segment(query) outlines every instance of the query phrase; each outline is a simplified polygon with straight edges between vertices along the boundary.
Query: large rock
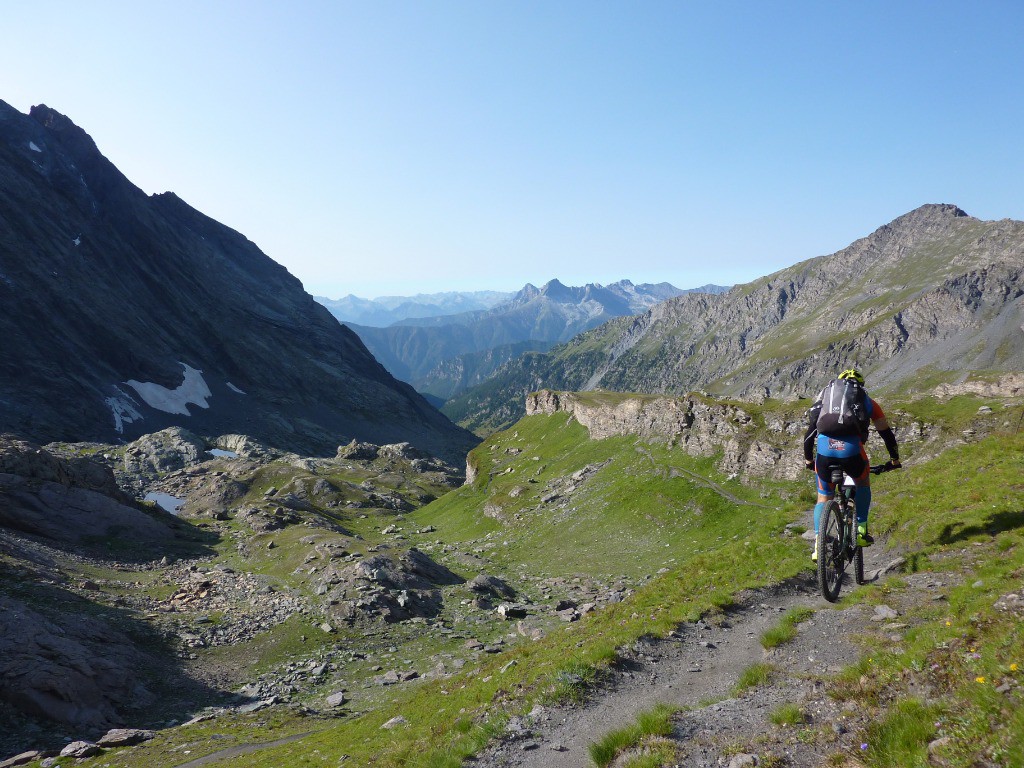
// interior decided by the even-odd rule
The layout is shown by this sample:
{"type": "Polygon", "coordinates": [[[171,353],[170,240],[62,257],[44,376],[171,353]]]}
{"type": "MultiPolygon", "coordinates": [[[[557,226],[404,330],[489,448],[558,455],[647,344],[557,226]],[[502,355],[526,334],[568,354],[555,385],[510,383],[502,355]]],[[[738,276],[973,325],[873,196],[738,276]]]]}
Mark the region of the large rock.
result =
{"type": "Polygon", "coordinates": [[[86,459],[71,461],[58,458],[35,445],[22,441],[0,438],[0,526],[45,537],[63,544],[78,544],[88,538],[118,536],[137,542],[157,542],[169,540],[175,535],[168,521],[141,511],[115,486],[111,470],[86,459]]]}
{"type": "Polygon", "coordinates": [[[442,594],[439,587],[464,583],[464,579],[417,549],[413,548],[396,556],[379,554],[350,565],[331,564],[322,575],[318,592],[325,594],[329,605],[328,614],[335,619],[353,622],[362,619],[380,619],[390,623],[418,617],[434,617],[440,612],[442,605],[442,594]]]}
{"type": "Polygon", "coordinates": [[[470,589],[481,594],[490,595],[503,599],[514,599],[516,595],[516,591],[506,582],[499,578],[488,574],[479,574],[472,579],[466,584],[470,589]]]}
{"type": "Polygon", "coordinates": [[[124,453],[124,470],[132,474],[153,477],[169,472],[192,466],[209,458],[205,441],[182,427],[172,427],[152,434],[144,435],[127,446],[124,453]]]}
{"type": "Polygon", "coordinates": [[[0,698],[24,713],[76,726],[95,728],[119,725],[123,709],[151,704],[153,696],[139,681],[137,674],[143,663],[142,656],[127,636],[100,620],[81,613],[60,625],[19,600],[0,595],[0,615],[3,619],[4,632],[0,632],[0,698]]]}

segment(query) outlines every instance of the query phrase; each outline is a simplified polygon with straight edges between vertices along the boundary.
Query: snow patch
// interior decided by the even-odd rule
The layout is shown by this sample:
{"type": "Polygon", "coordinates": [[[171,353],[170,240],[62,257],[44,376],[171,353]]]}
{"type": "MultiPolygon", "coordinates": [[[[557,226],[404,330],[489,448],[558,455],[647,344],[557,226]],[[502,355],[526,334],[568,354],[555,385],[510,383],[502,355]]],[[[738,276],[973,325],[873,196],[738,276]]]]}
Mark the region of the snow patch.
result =
{"type": "Polygon", "coordinates": [[[34,142],[30,141],[29,144],[29,149],[35,152],[40,153],[42,152],[42,149],[35,144],[34,142]]]}
{"type": "Polygon", "coordinates": [[[115,431],[119,434],[123,433],[124,424],[129,424],[143,418],[137,407],[137,403],[133,398],[118,387],[114,386],[115,395],[104,399],[104,403],[111,409],[114,420],[115,431]]]}
{"type": "Polygon", "coordinates": [[[225,458],[238,458],[239,454],[233,451],[220,449],[211,449],[206,452],[216,457],[225,458]]]}
{"type": "Polygon", "coordinates": [[[155,383],[148,383],[131,380],[124,383],[133,388],[144,402],[154,409],[173,414],[191,416],[187,407],[190,403],[205,409],[210,408],[206,400],[213,395],[202,376],[202,371],[179,361],[184,370],[183,383],[173,390],[155,383]]]}
{"type": "Polygon", "coordinates": [[[81,242],[81,235],[78,235],[73,241],[73,242],[75,246],[79,246],[81,242]]]}
{"type": "Polygon", "coordinates": [[[160,508],[173,515],[179,515],[181,507],[185,504],[185,499],[180,499],[164,492],[154,492],[156,491],[145,494],[144,501],[151,502],[155,502],[160,508]]]}
{"type": "Polygon", "coordinates": [[[226,382],[226,386],[231,390],[236,393],[244,395],[247,393],[237,387],[230,382],[226,382]]]}

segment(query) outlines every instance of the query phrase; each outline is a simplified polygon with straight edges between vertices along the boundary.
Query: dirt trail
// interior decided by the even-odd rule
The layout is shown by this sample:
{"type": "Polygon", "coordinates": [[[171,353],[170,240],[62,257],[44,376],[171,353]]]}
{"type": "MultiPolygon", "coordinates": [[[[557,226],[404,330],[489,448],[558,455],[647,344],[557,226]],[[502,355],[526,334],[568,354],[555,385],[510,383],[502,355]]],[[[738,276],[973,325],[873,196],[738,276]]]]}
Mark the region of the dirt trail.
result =
{"type": "MultiPolygon", "coordinates": [[[[685,766],[726,766],[747,743],[787,760],[787,766],[816,766],[832,752],[849,747],[855,725],[850,714],[825,695],[820,676],[838,671],[860,656],[850,640],[851,633],[880,628],[871,608],[859,605],[839,611],[821,598],[815,580],[808,574],[784,584],[746,595],[718,626],[705,622],[683,625],[668,639],[646,641],[635,646],[613,673],[610,681],[584,707],[546,711],[517,729],[515,721],[508,736],[470,764],[487,768],[584,768],[592,765],[587,748],[613,730],[633,724],[638,714],[662,702],[688,709],[675,718],[675,740],[680,743],[685,766]],[[769,725],[768,714],[785,702],[797,702],[813,723],[833,722],[828,744],[808,744],[783,733],[774,745],[766,734],[779,728],[769,725]],[[800,624],[796,640],[770,651],[763,650],[759,640],[762,633],[776,624],[784,612],[799,605],[813,608],[814,616],[800,624]],[[773,682],[733,699],[729,694],[741,672],[757,662],[767,662],[776,666],[773,682]]],[[[883,567],[894,557],[877,545],[865,552],[867,578],[884,578],[883,567]]],[[[856,587],[850,578],[843,590],[872,587],[856,587]]]]}

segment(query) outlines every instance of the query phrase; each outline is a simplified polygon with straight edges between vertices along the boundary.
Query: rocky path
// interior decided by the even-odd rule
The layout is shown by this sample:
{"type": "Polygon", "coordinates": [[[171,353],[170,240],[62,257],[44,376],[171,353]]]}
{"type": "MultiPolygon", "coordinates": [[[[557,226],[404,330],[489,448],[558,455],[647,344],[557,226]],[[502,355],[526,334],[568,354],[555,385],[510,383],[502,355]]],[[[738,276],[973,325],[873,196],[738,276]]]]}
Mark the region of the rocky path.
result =
{"type": "MultiPolygon", "coordinates": [[[[587,748],[610,732],[633,724],[638,714],[663,702],[683,709],[674,719],[675,735],[685,766],[753,765],[744,754],[770,754],[786,761],[786,766],[814,766],[834,752],[850,748],[858,725],[855,714],[826,696],[821,676],[837,672],[860,657],[851,636],[881,628],[881,622],[895,616],[860,604],[839,611],[820,597],[815,580],[808,575],[776,587],[747,594],[721,621],[682,625],[669,639],[640,642],[627,652],[605,686],[583,707],[545,711],[524,722],[513,721],[507,737],[480,756],[473,764],[485,768],[580,768],[593,765],[587,748]],[[786,730],[769,724],[769,713],[788,701],[799,705],[810,723],[827,724],[825,742],[795,738],[795,729],[786,730]],[[762,633],[777,624],[783,613],[796,606],[814,609],[813,617],[801,623],[795,640],[768,652],[759,644],[762,633]],[[772,682],[732,698],[731,691],[741,673],[756,662],[774,666],[772,682]]],[[[893,556],[876,545],[866,559],[867,576],[880,580],[893,556]]],[[[843,589],[857,589],[851,582],[843,589]]]]}

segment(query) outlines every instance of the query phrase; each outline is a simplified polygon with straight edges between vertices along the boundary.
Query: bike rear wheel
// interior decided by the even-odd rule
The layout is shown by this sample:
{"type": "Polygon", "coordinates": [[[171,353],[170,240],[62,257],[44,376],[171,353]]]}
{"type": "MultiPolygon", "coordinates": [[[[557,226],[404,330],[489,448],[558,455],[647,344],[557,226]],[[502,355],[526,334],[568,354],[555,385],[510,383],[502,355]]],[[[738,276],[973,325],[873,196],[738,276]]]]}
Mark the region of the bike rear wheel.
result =
{"type": "Polygon", "coordinates": [[[827,502],[821,514],[817,542],[817,566],[819,587],[822,595],[828,602],[837,602],[839,594],[846,562],[845,557],[841,515],[838,503],[834,499],[827,502]]]}
{"type": "Polygon", "coordinates": [[[859,545],[856,549],[855,560],[854,559],[856,583],[859,585],[865,584],[864,573],[864,558],[863,549],[859,545]]]}

